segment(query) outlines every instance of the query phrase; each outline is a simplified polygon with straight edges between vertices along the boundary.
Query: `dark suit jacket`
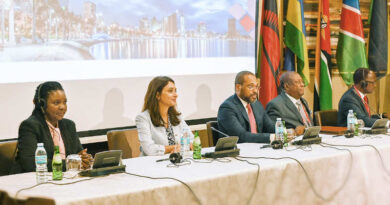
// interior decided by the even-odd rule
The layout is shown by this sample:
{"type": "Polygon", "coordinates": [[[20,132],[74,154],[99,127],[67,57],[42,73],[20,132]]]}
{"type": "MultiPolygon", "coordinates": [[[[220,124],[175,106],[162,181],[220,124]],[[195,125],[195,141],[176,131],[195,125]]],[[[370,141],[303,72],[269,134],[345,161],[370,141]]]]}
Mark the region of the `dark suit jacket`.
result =
{"type": "Polygon", "coordinates": [[[269,118],[264,109],[261,103],[257,101],[251,104],[254,115],[256,120],[257,128],[257,133],[251,133],[249,119],[246,110],[237,95],[233,95],[223,102],[219,108],[218,113],[218,126],[219,130],[231,136],[239,136],[239,143],[247,142],[268,143],[270,134],[268,133],[274,133],[274,122],[269,118]]]}
{"type": "MultiPolygon", "coordinates": [[[[52,169],[51,165],[54,152],[54,144],[47,124],[42,115],[38,112],[34,111],[32,115],[27,119],[22,122],[19,128],[18,145],[18,150],[16,160],[21,168],[20,172],[31,172],[35,171],[35,152],[37,148],[37,143],[44,142],[44,147],[47,153],[48,163],[47,165],[50,172],[52,169]]],[[[70,154],[76,154],[82,150],[82,147],[79,139],[76,134],[76,130],[74,122],[68,119],[63,119],[58,122],[62,138],[63,139],[67,157],[70,154]]],[[[63,160],[63,169],[65,168],[65,164],[63,160]]]]}
{"type": "Polygon", "coordinates": [[[338,115],[338,125],[341,126],[346,127],[347,125],[347,116],[350,109],[351,109],[356,113],[357,119],[361,119],[363,120],[366,127],[371,127],[378,118],[379,120],[379,115],[373,115],[369,116],[367,110],[366,110],[363,102],[359,95],[354,88],[355,87],[352,87],[344,93],[339,102],[338,115]]]}
{"type": "MultiPolygon", "coordinates": [[[[267,104],[266,111],[269,116],[272,120],[276,121],[276,118],[283,118],[281,119],[285,121],[285,124],[286,128],[294,128],[294,130],[297,126],[301,126],[305,124],[304,123],[300,114],[297,108],[293,103],[288,97],[284,91],[281,94],[272,100],[267,104]]],[[[312,124],[313,126],[313,121],[311,116],[311,112],[305,99],[301,97],[301,101],[304,108],[308,114],[312,124]]]]}

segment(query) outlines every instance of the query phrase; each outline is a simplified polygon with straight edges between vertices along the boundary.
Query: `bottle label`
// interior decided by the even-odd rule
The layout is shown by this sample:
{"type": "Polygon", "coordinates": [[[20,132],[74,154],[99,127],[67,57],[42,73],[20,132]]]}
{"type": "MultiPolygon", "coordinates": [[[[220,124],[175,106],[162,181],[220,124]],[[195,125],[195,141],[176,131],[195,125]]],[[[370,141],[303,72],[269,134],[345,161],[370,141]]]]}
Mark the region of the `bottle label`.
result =
{"type": "Polygon", "coordinates": [[[47,156],[43,155],[41,156],[36,156],[35,159],[36,164],[47,164],[47,156]]]}
{"type": "Polygon", "coordinates": [[[53,157],[53,162],[56,163],[62,163],[62,159],[60,155],[61,154],[55,154],[53,157]]]}

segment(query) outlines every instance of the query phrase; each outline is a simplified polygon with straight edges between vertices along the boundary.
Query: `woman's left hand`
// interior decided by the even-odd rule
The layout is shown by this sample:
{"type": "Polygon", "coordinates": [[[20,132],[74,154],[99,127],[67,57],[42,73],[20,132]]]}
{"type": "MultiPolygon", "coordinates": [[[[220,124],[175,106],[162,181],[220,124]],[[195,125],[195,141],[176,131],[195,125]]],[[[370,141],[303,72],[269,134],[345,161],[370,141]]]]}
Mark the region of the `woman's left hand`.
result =
{"type": "Polygon", "coordinates": [[[78,153],[80,156],[82,160],[82,169],[84,169],[84,170],[92,167],[93,159],[92,155],[87,153],[87,149],[84,149],[82,150],[78,153]]]}

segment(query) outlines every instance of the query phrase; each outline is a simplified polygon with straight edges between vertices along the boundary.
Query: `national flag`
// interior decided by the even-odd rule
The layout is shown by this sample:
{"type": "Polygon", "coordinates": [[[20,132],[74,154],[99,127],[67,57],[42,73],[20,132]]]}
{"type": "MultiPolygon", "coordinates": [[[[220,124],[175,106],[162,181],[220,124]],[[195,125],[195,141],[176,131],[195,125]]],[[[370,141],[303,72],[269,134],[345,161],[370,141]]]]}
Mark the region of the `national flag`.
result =
{"type": "Polygon", "coordinates": [[[332,109],[332,93],[331,70],[331,54],[330,31],[330,25],[329,4],[329,0],[321,0],[319,3],[319,17],[320,15],[318,26],[319,30],[317,30],[317,38],[319,38],[319,48],[321,49],[316,52],[316,61],[320,65],[316,65],[315,74],[315,79],[314,102],[314,111],[321,110],[327,110],[332,109]]]}
{"type": "MultiPolygon", "coordinates": [[[[288,0],[285,31],[284,33],[285,41],[285,45],[294,53],[296,57],[297,71],[301,76],[303,80],[306,86],[310,81],[310,77],[308,59],[308,53],[307,51],[305,27],[303,4],[302,0],[288,0]]],[[[293,58],[288,58],[284,60],[287,61],[291,60],[293,58]]],[[[285,62],[285,65],[291,63],[289,62],[285,62]]]]}
{"type": "Polygon", "coordinates": [[[375,71],[377,78],[381,78],[387,74],[388,66],[388,13],[387,0],[372,0],[371,3],[370,16],[369,20],[370,24],[369,43],[368,62],[370,70],[375,71]]]}
{"type": "Polygon", "coordinates": [[[278,26],[278,22],[277,5],[275,0],[268,0],[264,2],[264,9],[262,13],[262,17],[261,36],[262,41],[261,52],[261,57],[260,70],[260,90],[259,99],[265,108],[266,104],[278,95],[279,83],[280,57],[279,31],[278,26]]]}
{"type": "Polygon", "coordinates": [[[338,68],[341,75],[343,79],[347,85],[353,85],[353,74],[355,70],[361,67],[368,67],[365,50],[365,43],[363,29],[359,4],[359,0],[343,0],[341,15],[340,25],[339,36],[336,54],[338,68]]]}

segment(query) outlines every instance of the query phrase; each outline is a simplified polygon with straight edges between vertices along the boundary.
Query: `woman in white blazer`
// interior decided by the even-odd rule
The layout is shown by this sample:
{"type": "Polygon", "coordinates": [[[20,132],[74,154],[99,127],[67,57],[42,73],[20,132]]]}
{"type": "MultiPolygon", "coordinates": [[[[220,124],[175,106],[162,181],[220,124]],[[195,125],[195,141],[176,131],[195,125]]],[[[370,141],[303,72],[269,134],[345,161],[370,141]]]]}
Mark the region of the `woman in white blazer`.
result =
{"type": "Polygon", "coordinates": [[[143,112],[137,115],[136,120],[136,124],[138,131],[139,138],[141,146],[141,151],[142,155],[163,155],[169,153],[180,151],[180,145],[176,144],[185,130],[189,136],[192,143],[193,135],[188,126],[182,117],[180,112],[177,111],[176,107],[177,103],[176,100],[178,96],[176,92],[176,87],[173,80],[166,76],[157,76],[149,84],[144,100],[143,112]]]}

